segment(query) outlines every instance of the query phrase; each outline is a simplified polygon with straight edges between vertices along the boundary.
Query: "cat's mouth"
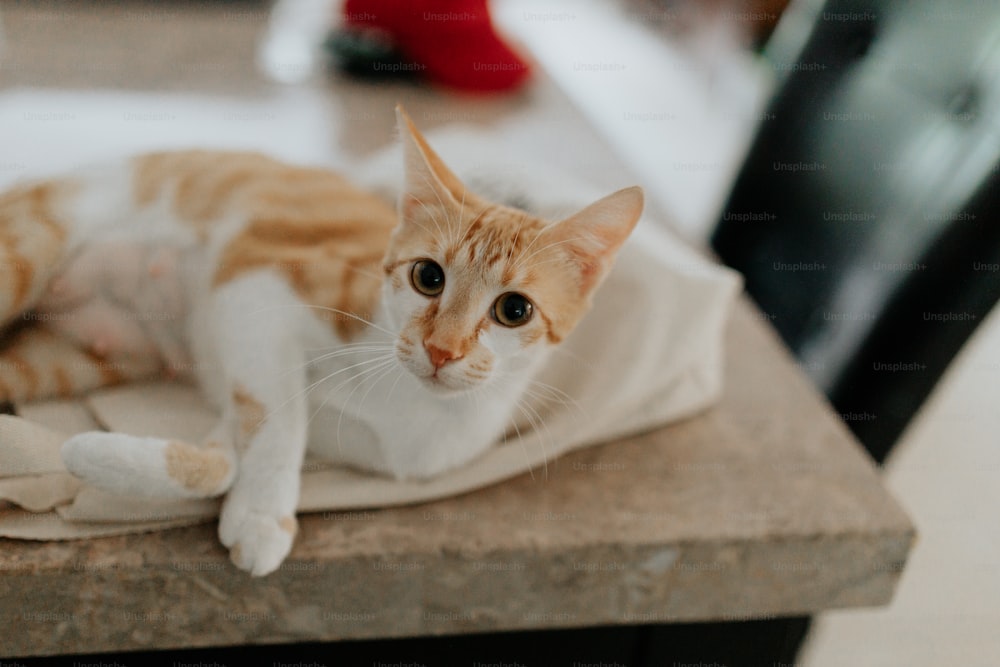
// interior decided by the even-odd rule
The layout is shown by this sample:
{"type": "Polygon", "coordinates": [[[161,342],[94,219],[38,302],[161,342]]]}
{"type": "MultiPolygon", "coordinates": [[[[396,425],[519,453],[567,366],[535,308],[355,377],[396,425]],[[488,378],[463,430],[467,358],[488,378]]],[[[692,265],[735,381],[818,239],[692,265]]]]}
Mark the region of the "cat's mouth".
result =
{"type": "Polygon", "coordinates": [[[438,371],[430,375],[426,375],[419,378],[428,389],[437,394],[444,396],[461,394],[474,388],[467,383],[457,383],[453,380],[442,376],[438,371]]]}
{"type": "Polygon", "coordinates": [[[464,368],[462,360],[436,367],[428,360],[414,354],[412,350],[404,346],[397,350],[398,359],[402,366],[424,386],[428,391],[441,396],[457,396],[473,390],[482,385],[488,374],[482,370],[464,368]]]}
{"type": "Polygon", "coordinates": [[[482,384],[481,380],[468,377],[461,369],[441,368],[436,369],[430,368],[424,368],[416,369],[411,366],[409,370],[421,383],[430,392],[443,397],[461,395],[473,390],[482,384]]]}

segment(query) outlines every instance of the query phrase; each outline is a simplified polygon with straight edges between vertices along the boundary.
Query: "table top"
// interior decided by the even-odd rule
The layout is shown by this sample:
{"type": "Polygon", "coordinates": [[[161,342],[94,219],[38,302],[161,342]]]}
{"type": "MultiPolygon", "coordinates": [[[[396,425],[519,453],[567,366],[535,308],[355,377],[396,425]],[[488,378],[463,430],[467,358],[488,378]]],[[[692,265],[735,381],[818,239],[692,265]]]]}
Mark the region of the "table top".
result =
{"type": "Polygon", "coordinates": [[[750,304],[740,302],[727,329],[726,386],[721,403],[701,415],[651,433],[575,452],[549,464],[547,477],[526,475],[462,496],[411,507],[301,516],[300,536],[287,562],[272,576],[253,580],[231,566],[210,525],[84,541],[40,543],[3,541],[0,551],[0,614],[6,629],[0,656],[307,640],[430,635],[507,629],[710,620],[745,620],[889,602],[915,535],[909,519],[883,487],[875,467],[809,383],[750,304]]]}
{"type": "MultiPolygon", "coordinates": [[[[83,541],[37,543],[0,540],[0,657],[79,652],[443,634],[506,629],[765,618],[835,608],[886,604],[890,600],[914,538],[913,524],[884,488],[873,464],[791,358],[753,305],[741,299],[727,327],[725,392],[719,404],[697,417],[639,436],[578,451],[550,463],[546,474],[525,475],[469,494],[418,506],[302,516],[298,540],[284,567],[269,577],[253,580],[231,566],[210,525],[83,541]]],[[[149,123],[175,109],[155,106],[165,95],[224,92],[251,111],[223,117],[235,132],[266,134],[283,127],[274,142],[320,153],[335,145],[361,155],[392,140],[392,105],[399,98],[425,126],[461,120],[476,123],[515,113],[524,114],[526,143],[553,147],[553,157],[597,180],[618,181],[624,169],[554,86],[536,85],[529,94],[503,100],[456,100],[416,87],[376,87],[342,82],[289,90],[255,80],[252,43],[262,32],[266,16],[186,3],[158,17],[124,10],[0,5],[7,39],[0,94],[26,107],[20,86],[46,87],[37,119],[57,108],[80,117],[7,130],[3,144],[21,148],[4,155],[3,172],[28,172],[46,165],[32,161],[89,122],[90,88],[116,95],[117,113],[137,114],[119,126],[139,143],[173,128],[149,123]],[[159,97],[134,95],[154,88],[159,97]]],[[[98,151],[72,146],[83,160],[98,151]]]]}

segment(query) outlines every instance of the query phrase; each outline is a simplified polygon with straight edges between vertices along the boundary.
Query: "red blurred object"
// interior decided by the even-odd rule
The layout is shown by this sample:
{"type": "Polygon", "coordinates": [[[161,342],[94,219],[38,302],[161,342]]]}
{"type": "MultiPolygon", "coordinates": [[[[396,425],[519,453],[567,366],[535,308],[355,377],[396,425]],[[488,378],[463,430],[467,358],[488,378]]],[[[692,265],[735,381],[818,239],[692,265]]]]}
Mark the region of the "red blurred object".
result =
{"type": "Polygon", "coordinates": [[[498,92],[516,89],[525,83],[530,75],[530,66],[504,42],[494,29],[486,0],[345,0],[344,7],[345,28],[357,30],[378,30],[404,57],[420,66],[420,70],[429,80],[451,88],[473,92],[498,92]]]}

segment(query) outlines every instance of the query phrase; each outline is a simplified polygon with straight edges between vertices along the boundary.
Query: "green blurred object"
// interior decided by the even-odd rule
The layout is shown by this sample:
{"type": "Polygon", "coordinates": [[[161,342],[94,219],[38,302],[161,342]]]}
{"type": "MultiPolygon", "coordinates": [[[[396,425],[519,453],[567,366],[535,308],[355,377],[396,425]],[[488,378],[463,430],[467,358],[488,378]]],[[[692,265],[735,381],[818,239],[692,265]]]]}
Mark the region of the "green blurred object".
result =
{"type": "Polygon", "coordinates": [[[974,0],[803,0],[792,4],[766,50],[779,83],[712,237],[713,246],[723,261],[743,273],[747,289],[810,376],[875,459],[882,462],[964,343],[1000,297],[1000,144],[1000,3],[974,0]]]}
{"type": "Polygon", "coordinates": [[[340,28],[331,32],[324,42],[324,50],[327,54],[329,65],[351,76],[362,79],[379,80],[388,78],[401,79],[415,79],[422,68],[405,58],[399,51],[395,49],[388,38],[379,31],[348,28],[340,28]]]}

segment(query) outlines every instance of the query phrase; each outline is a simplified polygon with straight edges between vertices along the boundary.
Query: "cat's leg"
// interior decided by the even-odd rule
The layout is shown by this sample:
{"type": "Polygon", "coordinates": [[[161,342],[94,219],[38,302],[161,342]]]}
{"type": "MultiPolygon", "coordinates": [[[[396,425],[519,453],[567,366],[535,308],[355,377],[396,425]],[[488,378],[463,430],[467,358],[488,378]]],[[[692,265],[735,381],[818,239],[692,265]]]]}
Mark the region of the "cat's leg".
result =
{"type": "Polygon", "coordinates": [[[237,416],[237,446],[240,456],[239,472],[222,506],[219,528],[220,541],[230,549],[231,560],[239,567],[258,577],[275,570],[289,553],[297,528],[295,513],[299,498],[301,468],[306,446],[308,420],[305,357],[302,338],[303,324],[308,312],[285,284],[268,274],[255,274],[223,287],[215,297],[210,317],[215,337],[221,341],[219,359],[229,380],[229,399],[237,416]]]}
{"type": "Polygon", "coordinates": [[[101,387],[155,376],[161,368],[160,360],[151,357],[123,359],[103,358],[40,324],[26,327],[16,332],[8,343],[0,352],[0,399],[14,402],[76,395],[101,387]]]}
{"type": "Polygon", "coordinates": [[[62,458],[68,470],[88,483],[113,493],[151,497],[182,498],[216,497],[229,491],[222,508],[219,529],[220,541],[231,550],[231,558],[237,566],[257,576],[267,574],[277,568],[290,551],[297,525],[295,516],[305,444],[304,372],[296,372],[297,361],[280,350],[301,347],[282,333],[265,334],[252,341],[239,337],[235,321],[228,340],[234,348],[226,353],[226,365],[234,380],[225,415],[202,446],[161,438],[139,437],[121,433],[91,432],[73,436],[62,446],[62,458]],[[261,350],[262,346],[279,351],[275,354],[261,350]]]}
{"type": "Polygon", "coordinates": [[[268,274],[258,274],[222,287],[196,318],[205,328],[198,335],[215,340],[216,366],[224,377],[228,396],[222,398],[224,416],[204,448],[169,440],[99,432],[76,435],[63,445],[63,459],[70,471],[103,489],[121,493],[175,497],[209,497],[228,492],[222,508],[218,533],[223,544],[230,548],[233,563],[257,576],[275,571],[290,551],[297,527],[295,512],[299,497],[301,464],[305,453],[307,420],[305,364],[299,315],[283,316],[290,301],[298,304],[285,285],[268,274]],[[283,310],[267,312],[264,304],[276,305],[283,310]]]}

